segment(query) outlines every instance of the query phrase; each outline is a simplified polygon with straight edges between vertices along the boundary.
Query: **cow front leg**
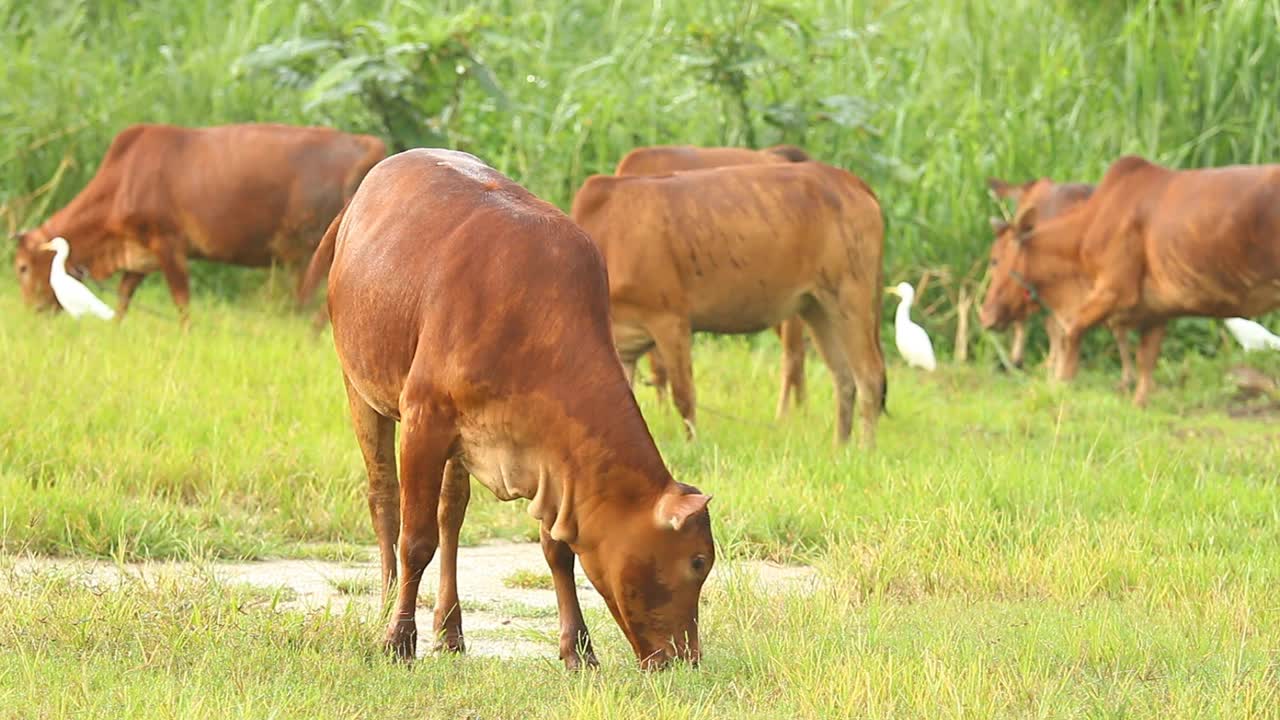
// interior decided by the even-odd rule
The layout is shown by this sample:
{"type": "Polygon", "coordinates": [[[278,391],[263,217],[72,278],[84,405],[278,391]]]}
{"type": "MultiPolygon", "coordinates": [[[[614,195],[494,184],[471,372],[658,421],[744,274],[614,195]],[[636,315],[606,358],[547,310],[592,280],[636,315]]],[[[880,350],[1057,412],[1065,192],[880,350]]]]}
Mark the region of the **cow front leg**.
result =
{"type": "Polygon", "coordinates": [[[440,569],[440,579],[434,611],[433,628],[437,651],[463,652],[465,648],[462,627],[460,602],[457,585],[457,561],[459,537],[470,495],[469,472],[455,459],[449,461],[445,467],[438,509],[440,569]]]}
{"type": "Polygon", "coordinates": [[[560,624],[559,650],[561,658],[568,670],[579,670],[584,662],[589,666],[598,666],[597,661],[581,609],[574,580],[575,557],[568,544],[553,539],[545,526],[540,529],[541,547],[551,572],[557,601],[560,624]]]}
{"type": "Polygon", "coordinates": [[[118,287],[118,298],[116,312],[116,321],[122,320],[128,309],[135,291],[146,276],[142,273],[126,271],[124,274],[118,287]]]}
{"type": "Polygon", "coordinates": [[[171,296],[178,309],[181,322],[185,328],[189,320],[189,304],[190,300],[189,281],[186,254],[177,251],[162,241],[155,241],[152,245],[152,249],[157,258],[169,288],[171,296]]]}
{"type": "Polygon", "coordinates": [[[1023,367],[1027,332],[1026,331],[1026,321],[1015,321],[1013,324],[1013,335],[1010,354],[1010,361],[1013,367],[1021,369],[1023,367]]]}
{"type": "Polygon", "coordinates": [[[1143,329],[1137,353],[1138,379],[1133,400],[1134,404],[1139,407],[1145,407],[1154,386],[1153,374],[1167,326],[1163,323],[1143,329]]]}
{"type": "Polygon", "coordinates": [[[691,359],[691,330],[687,318],[667,317],[652,324],[650,329],[669,374],[672,396],[677,409],[685,424],[686,437],[691,440],[696,438],[696,422],[695,395],[691,359]]]}
{"type": "Polygon", "coordinates": [[[655,348],[650,351],[648,355],[652,379],[651,383],[654,388],[659,404],[665,403],[666,398],[666,391],[668,383],[668,375],[666,367],[658,350],[655,348]]]}
{"type": "Polygon", "coordinates": [[[1059,360],[1059,371],[1056,378],[1065,381],[1073,379],[1078,369],[1080,346],[1083,333],[1100,322],[1115,309],[1118,296],[1113,290],[1095,288],[1072,318],[1064,322],[1062,349],[1062,356],[1059,360]]]}
{"type": "Polygon", "coordinates": [[[1112,324],[1109,328],[1114,338],[1122,368],[1122,376],[1120,382],[1120,389],[1125,392],[1134,381],[1134,367],[1131,350],[1129,345],[1128,332],[1125,328],[1112,324]]]}
{"type": "Polygon", "coordinates": [[[385,643],[387,650],[403,661],[410,661],[415,657],[417,640],[416,604],[423,573],[434,556],[439,540],[438,506],[444,471],[449,451],[456,433],[447,418],[440,417],[414,398],[419,394],[406,389],[401,403],[409,406],[402,414],[400,448],[401,475],[400,482],[400,512],[399,585],[395,609],[387,629],[385,643]]]}

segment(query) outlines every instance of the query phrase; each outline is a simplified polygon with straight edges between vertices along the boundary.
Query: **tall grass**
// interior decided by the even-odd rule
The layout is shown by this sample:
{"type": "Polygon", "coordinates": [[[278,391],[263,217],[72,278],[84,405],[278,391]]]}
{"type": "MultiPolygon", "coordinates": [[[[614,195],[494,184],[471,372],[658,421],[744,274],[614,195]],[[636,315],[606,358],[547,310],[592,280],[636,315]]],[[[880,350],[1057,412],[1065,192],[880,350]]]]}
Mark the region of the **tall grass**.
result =
{"type": "MultiPolygon", "coordinates": [[[[802,143],[816,156],[864,175],[882,198],[889,223],[887,261],[891,276],[915,277],[926,268],[946,272],[921,298],[946,344],[959,286],[977,284],[989,235],[985,218],[997,212],[982,184],[986,176],[1096,181],[1113,158],[1132,151],[1178,167],[1271,161],[1280,145],[1275,99],[1280,91],[1280,4],[1273,0],[1130,2],[915,0],[809,0],[777,5],[809,31],[802,42],[787,28],[751,27],[752,59],[770,71],[752,76],[747,91],[749,118],[761,144],[784,140],[802,143]],[[861,129],[815,119],[822,98],[860,98],[861,129]],[[810,112],[808,126],[784,131],[764,122],[768,106],[799,99],[810,112]]],[[[0,51],[7,60],[0,109],[0,195],[15,225],[30,224],[71,197],[91,174],[113,134],[129,123],[155,120],[192,125],[255,120],[330,124],[359,130],[362,116],[357,107],[307,114],[299,92],[275,88],[266,77],[237,73],[237,61],[257,45],[315,32],[318,7],[306,1],[97,2],[0,0],[0,51]],[[30,194],[52,178],[64,157],[74,162],[50,192],[29,200],[30,194]]],[[[766,5],[752,1],[497,0],[418,2],[335,0],[323,6],[341,21],[376,19],[393,24],[423,23],[428,17],[478,6],[493,19],[474,47],[495,73],[514,106],[505,111],[477,87],[468,88],[448,128],[452,145],[474,152],[564,208],[586,174],[609,171],[621,155],[636,145],[667,142],[740,144],[748,132],[729,97],[689,64],[690,39],[698,31],[740,27],[739,18],[766,5]]],[[[1214,351],[1206,323],[1186,323],[1170,345],[1214,351]]]]}

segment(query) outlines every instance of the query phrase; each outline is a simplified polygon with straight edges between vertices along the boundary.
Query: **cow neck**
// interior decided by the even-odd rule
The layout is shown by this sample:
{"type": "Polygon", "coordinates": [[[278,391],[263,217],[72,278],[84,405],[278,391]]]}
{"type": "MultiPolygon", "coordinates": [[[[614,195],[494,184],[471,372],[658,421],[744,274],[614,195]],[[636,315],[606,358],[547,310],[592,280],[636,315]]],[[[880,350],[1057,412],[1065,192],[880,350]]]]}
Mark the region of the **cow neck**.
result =
{"type": "Polygon", "coordinates": [[[612,410],[590,424],[590,441],[559,448],[562,461],[559,476],[559,508],[552,529],[552,537],[569,543],[578,549],[596,545],[620,526],[620,521],[636,512],[651,512],[660,496],[672,490],[675,484],[650,434],[630,389],[624,382],[618,382],[622,392],[600,394],[596,398],[614,396],[614,402],[597,405],[612,410]]]}
{"type": "Polygon", "coordinates": [[[67,205],[55,213],[39,227],[47,240],[59,236],[66,238],[71,246],[77,264],[90,263],[97,255],[107,231],[109,213],[113,198],[106,194],[94,190],[100,179],[96,176],[86,188],[67,205]]]}
{"type": "Polygon", "coordinates": [[[1079,286],[1083,278],[1079,258],[1079,251],[1083,235],[1092,216],[1086,209],[1087,203],[1040,225],[1029,240],[1024,241],[1029,245],[1022,251],[1026,253],[1025,282],[1041,296],[1042,301],[1054,306],[1045,308],[1051,312],[1064,297],[1079,286]]]}

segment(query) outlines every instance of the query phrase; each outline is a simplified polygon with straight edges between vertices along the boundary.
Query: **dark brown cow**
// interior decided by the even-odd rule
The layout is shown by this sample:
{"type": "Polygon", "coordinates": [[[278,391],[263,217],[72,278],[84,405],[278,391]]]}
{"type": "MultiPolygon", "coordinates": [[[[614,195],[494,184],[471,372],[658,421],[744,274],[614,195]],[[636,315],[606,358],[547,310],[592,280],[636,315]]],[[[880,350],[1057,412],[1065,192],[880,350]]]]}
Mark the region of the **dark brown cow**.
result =
{"type": "Polygon", "coordinates": [[[303,267],[327,226],[349,198],[367,171],[385,156],[385,144],[375,137],[342,133],[331,129],[264,124],[245,124],[193,129],[164,125],[134,125],[117,134],[92,180],[72,201],[39,226],[20,235],[15,263],[25,301],[31,306],[57,307],[48,279],[52,253],[39,248],[55,235],[67,238],[71,249],[68,265],[100,281],[122,270],[117,312],[123,317],[133,294],[148,272],[162,271],[174,301],[185,318],[189,300],[188,257],[244,266],[264,266],[276,262],[303,267]]]}
{"type": "Polygon", "coordinates": [[[411,150],[388,158],[372,170],[340,217],[329,228],[307,274],[312,284],[333,259],[328,284],[328,306],[354,426],[368,468],[370,508],[381,551],[384,593],[397,586],[396,548],[399,544],[398,595],[385,642],[402,658],[411,658],[416,644],[415,608],[420,579],[439,544],[442,555],[434,630],[444,649],[461,651],[463,642],[455,572],[458,536],[469,497],[469,473],[503,499],[530,498],[529,513],[540,521],[542,546],[553,575],[561,619],[560,653],[569,668],[595,661],[572,579],[575,553],[645,667],[663,666],[670,658],[699,659],[698,618],[699,593],[715,559],[706,495],[672,480],[646,427],[612,344],[604,263],[590,239],[562,213],[468,154],[443,150],[411,150]],[[395,423],[400,422],[400,480],[396,477],[395,423]]]}
{"type": "Polygon", "coordinates": [[[592,176],[574,198],[572,216],[602,249],[608,266],[615,343],[631,378],[637,358],[656,344],[670,370],[674,401],[692,436],[695,416],[690,349],[690,332],[756,333],[798,313],[808,326],[835,378],[839,413],[835,437],[842,443],[851,436],[853,399],[858,396],[864,444],[874,445],[874,427],[885,396],[884,365],[879,336],[882,288],[883,221],[877,198],[859,178],[843,170],[815,162],[724,167],[658,176],[592,176]]]}
{"type": "MultiPolygon", "coordinates": [[[[1032,212],[1039,223],[1053,219],[1086,200],[1094,191],[1094,185],[1079,183],[1059,184],[1045,177],[1019,184],[1012,184],[993,178],[988,180],[988,184],[998,197],[1011,198],[1015,201],[1013,220],[1015,225],[1032,212]]],[[[1026,332],[1025,323],[1041,306],[1030,292],[1025,292],[1020,306],[1007,308],[1007,314],[992,325],[992,329],[1001,329],[1010,322],[1014,328],[1014,338],[1011,358],[1015,366],[1021,367],[1025,350],[1026,332]]],[[[992,226],[995,236],[990,255],[990,266],[995,268],[1009,252],[1014,241],[1010,223],[992,218],[992,226]]],[[[1133,368],[1126,329],[1110,321],[1109,328],[1115,340],[1122,367],[1121,387],[1127,388],[1133,382],[1133,368]]],[[[1046,366],[1051,374],[1057,366],[1061,343],[1061,328],[1051,315],[1045,324],[1050,346],[1046,366]]],[[[1054,290],[1060,293],[1082,293],[1088,284],[1082,275],[1075,284],[1065,282],[1055,285],[1054,290]]],[[[1053,305],[1072,304],[1072,299],[1059,299],[1053,305]]]]}
{"type": "MultiPolygon", "coordinates": [[[[615,175],[660,175],[674,172],[727,166],[809,161],[810,157],[802,149],[788,145],[781,145],[761,150],[725,147],[699,147],[687,146],[655,146],[638,148],[629,152],[617,166],[615,175]]],[[[797,318],[790,318],[774,328],[783,344],[781,385],[775,416],[780,418],[785,415],[792,400],[798,406],[803,405],[805,392],[804,379],[805,349],[802,322],[797,318]]],[[[668,382],[666,369],[656,348],[649,353],[654,386],[661,400],[668,382]]]]}
{"type": "Polygon", "coordinates": [[[1064,328],[1058,378],[1069,379],[1075,375],[1080,337],[1087,328],[1108,319],[1139,329],[1142,338],[1137,352],[1138,380],[1133,401],[1144,406],[1153,387],[1152,374],[1168,319],[1181,316],[1253,317],[1280,306],[1280,166],[1244,166],[1178,171],[1159,166],[1131,155],[1114,162],[1092,198],[1053,220],[1038,223],[1033,211],[1013,228],[1016,239],[1008,260],[996,268],[982,311],[983,325],[995,323],[1030,288],[1046,298],[1057,286],[1086,278],[1088,291],[1063,307],[1045,302],[1064,328]]]}

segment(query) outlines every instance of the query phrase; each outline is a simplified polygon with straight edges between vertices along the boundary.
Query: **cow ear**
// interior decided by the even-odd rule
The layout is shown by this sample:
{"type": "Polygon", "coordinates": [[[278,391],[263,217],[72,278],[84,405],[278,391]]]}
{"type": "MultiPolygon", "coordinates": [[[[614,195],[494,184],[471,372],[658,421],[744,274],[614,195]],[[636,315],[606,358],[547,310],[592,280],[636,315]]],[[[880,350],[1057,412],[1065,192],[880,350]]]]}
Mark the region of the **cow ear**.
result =
{"type": "Polygon", "coordinates": [[[1001,235],[1009,227],[1009,223],[1002,219],[997,217],[989,217],[989,221],[993,233],[997,236],[1001,235]]]}
{"type": "Polygon", "coordinates": [[[1016,235],[1019,243],[1025,243],[1032,235],[1034,231],[1038,213],[1037,209],[1034,205],[1027,208],[1015,218],[1015,223],[1016,235]]]}
{"type": "Polygon", "coordinates": [[[1021,194],[1021,187],[1016,185],[1011,184],[997,178],[988,178],[987,183],[988,187],[999,197],[1004,198],[1014,197],[1021,194]]]}
{"type": "Polygon", "coordinates": [[[712,496],[696,493],[684,494],[680,493],[664,493],[655,506],[655,519],[659,527],[680,530],[691,517],[705,510],[712,496]]]}

